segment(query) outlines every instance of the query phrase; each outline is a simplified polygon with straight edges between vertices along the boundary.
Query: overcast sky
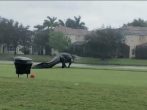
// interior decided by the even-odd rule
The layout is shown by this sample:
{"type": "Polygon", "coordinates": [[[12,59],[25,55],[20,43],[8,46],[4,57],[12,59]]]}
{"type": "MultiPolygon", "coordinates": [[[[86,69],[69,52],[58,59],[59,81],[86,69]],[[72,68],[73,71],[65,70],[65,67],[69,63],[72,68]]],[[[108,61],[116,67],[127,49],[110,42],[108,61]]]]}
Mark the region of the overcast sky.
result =
{"type": "Polygon", "coordinates": [[[53,17],[53,16],[63,20],[68,18],[72,18],[75,16],[82,16],[81,21],[85,22],[87,27],[89,28],[89,30],[95,29],[100,27],[104,24],[105,26],[110,25],[114,27],[117,27],[122,26],[123,23],[131,22],[135,18],[139,18],[139,17],[145,20],[147,20],[147,2],[145,1],[94,1],[0,1],[0,16],[3,17],[17,21],[25,25],[30,25],[30,29],[32,30],[34,25],[41,24],[43,23],[47,16],[53,17]]]}

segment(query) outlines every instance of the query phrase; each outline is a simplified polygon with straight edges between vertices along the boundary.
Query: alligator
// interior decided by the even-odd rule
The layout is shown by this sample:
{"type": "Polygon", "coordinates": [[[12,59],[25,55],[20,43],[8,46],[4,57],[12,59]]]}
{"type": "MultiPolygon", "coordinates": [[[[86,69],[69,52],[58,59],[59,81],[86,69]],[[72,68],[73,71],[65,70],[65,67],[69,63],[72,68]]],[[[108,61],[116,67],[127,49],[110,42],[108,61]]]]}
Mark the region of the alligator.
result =
{"type": "Polygon", "coordinates": [[[77,60],[81,58],[81,57],[78,56],[73,54],[65,53],[61,53],[57,55],[50,61],[48,62],[43,62],[36,65],[31,68],[37,69],[38,67],[38,69],[41,68],[39,69],[44,68],[51,68],[57,64],[62,63],[62,68],[63,68],[67,67],[65,63],[69,63],[68,68],[69,68],[72,63],[73,63],[75,59],[77,60]]]}

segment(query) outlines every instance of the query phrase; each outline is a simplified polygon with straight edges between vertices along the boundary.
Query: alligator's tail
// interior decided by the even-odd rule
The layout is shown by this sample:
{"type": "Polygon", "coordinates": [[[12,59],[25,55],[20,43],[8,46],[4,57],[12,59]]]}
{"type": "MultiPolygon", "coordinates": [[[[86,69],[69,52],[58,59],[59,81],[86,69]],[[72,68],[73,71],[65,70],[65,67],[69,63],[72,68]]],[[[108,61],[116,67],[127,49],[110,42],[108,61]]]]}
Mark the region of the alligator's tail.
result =
{"type": "Polygon", "coordinates": [[[57,64],[60,63],[60,57],[57,57],[55,58],[49,62],[43,62],[36,65],[31,68],[36,69],[39,68],[37,69],[46,68],[51,68],[57,64]]]}

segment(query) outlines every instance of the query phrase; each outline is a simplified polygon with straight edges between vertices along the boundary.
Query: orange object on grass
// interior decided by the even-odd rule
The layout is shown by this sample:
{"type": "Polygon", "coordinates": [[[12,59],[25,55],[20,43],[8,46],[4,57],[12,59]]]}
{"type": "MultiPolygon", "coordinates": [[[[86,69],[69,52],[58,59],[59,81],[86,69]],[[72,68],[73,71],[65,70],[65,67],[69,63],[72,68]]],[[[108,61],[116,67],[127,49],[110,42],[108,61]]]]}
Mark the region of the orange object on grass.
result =
{"type": "Polygon", "coordinates": [[[32,73],[30,77],[33,78],[36,76],[33,74],[32,73]]]}

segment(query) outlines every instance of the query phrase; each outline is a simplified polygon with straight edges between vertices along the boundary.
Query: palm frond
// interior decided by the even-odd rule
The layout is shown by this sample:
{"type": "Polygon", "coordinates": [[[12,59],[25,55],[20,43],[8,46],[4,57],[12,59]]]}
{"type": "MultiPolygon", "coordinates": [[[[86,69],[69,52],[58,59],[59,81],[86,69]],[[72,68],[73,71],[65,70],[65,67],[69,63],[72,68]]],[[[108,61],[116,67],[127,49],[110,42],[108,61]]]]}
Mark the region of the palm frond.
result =
{"type": "Polygon", "coordinates": [[[65,26],[65,24],[60,18],[59,21],[60,26],[65,26]]]}

